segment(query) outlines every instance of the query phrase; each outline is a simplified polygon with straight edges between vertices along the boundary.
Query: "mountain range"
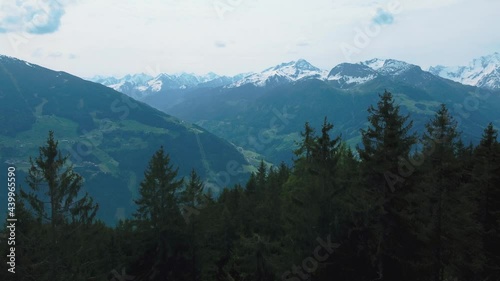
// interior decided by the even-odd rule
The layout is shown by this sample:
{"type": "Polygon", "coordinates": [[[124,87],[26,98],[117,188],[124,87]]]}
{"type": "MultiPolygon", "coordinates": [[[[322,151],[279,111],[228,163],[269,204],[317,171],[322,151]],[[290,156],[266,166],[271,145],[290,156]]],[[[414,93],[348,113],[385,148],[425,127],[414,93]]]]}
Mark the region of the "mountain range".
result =
{"type": "Polygon", "coordinates": [[[239,80],[247,74],[242,74],[231,77],[227,76],[220,76],[212,72],[205,75],[198,75],[191,73],[183,73],[171,74],[161,73],[154,77],[148,74],[143,73],[135,74],[130,74],[120,78],[100,76],[95,76],[87,80],[102,84],[115,90],[126,94],[135,99],[141,99],[148,95],[155,93],[165,93],[172,90],[225,86],[239,80]]]}
{"type": "MultiPolygon", "coordinates": [[[[21,180],[29,167],[28,158],[37,155],[38,147],[44,143],[48,130],[54,130],[64,153],[69,153],[76,171],[84,175],[89,193],[99,202],[107,202],[102,206],[105,222],[116,221],[116,210],[123,209],[126,216],[133,212],[133,200],[149,159],[160,146],[164,146],[182,176],[187,175],[193,167],[215,192],[226,185],[245,182],[256,163],[263,159],[275,164],[283,161],[290,164],[305,121],[318,129],[326,116],[334,125],[333,134],[342,136],[343,141],[353,148],[360,144],[360,129],[367,127],[367,108],[378,101],[378,95],[386,90],[392,92],[403,114],[409,114],[414,123],[414,131],[421,132],[440,104],[446,104],[457,121],[465,143],[478,141],[486,125],[490,122],[500,128],[500,91],[494,82],[498,71],[498,53],[475,61],[452,80],[435,74],[436,66],[426,71],[416,65],[392,59],[374,59],[357,63],[342,63],[328,71],[322,70],[301,59],[268,68],[261,72],[227,77],[212,73],[202,76],[186,73],[172,75],[162,74],[153,77],[147,74],[128,75],[121,78],[95,77],[96,83],[59,71],[55,71],[10,57],[0,56],[0,162],[17,166],[21,180]],[[473,74],[482,79],[465,80],[473,74]]],[[[451,73],[442,67],[439,73],[451,73]]]]}
{"type": "MultiPolygon", "coordinates": [[[[144,172],[152,155],[162,146],[170,156],[172,165],[179,168],[179,177],[187,176],[194,168],[214,194],[227,185],[245,182],[251,168],[246,158],[229,142],[216,136],[200,127],[178,119],[112,89],[60,71],[55,71],[11,57],[0,56],[0,150],[0,164],[16,166],[18,185],[25,186],[24,179],[30,166],[29,159],[38,157],[38,148],[45,144],[49,130],[53,130],[62,153],[69,156],[75,170],[85,178],[84,187],[101,206],[101,219],[109,223],[115,222],[117,210],[122,210],[124,216],[128,216],[134,211],[135,205],[132,200],[137,196],[138,185],[142,181],[144,172]]],[[[1,193],[0,201],[4,203],[6,193],[1,193]]]]}
{"type": "Polygon", "coordinates": [[[440,65],[428,68],[430,73],[464,84],[491,89],[500,89],[500,54],[496,51],[495,53],[472,60],[467,66],[459,66],[449,67],[440,65]]]}
{"type": "MultiPolygon", "coordinates": [[[[380,75],[393,76],[417,66],[409,63],[392,59],[380,59],[377,58],[357,63],[342,63],[334,67],[329,71],[318,68],[303,59],[280,64],[256,73],[244,73],[233,76],[221,76],[212,72],[205,75],[197,75],[190,73],[167,74],[163,72],[155,77],[143,73],[137,74],[130,74],[120,78],[97,76],[90,78],[89,80],[105,85],[139,100],[156,93],[165,93],[174,90],[223,87],[228,88],[234,88],[250,84],[259,87],[271,87],[306,79],[315,79],[337,83],[341,87],[348,87],[367,82],[380,75]]],[[[493,54],[475,59],[467,66],[448,67],[440,65],[429,67],[428,72],[434,75],[467,85],[495,90],[500,88],[500,53],[493,54]]]]}
{"type": "Polygon", "coordinates": [[[335,126],[333,132],[342,135],[343,139],[353,148],[360,144],[360,135],[359,130],[367,125],[367,108],[377,102],[378,95],[386,90],[392,92],[405,113],[409,113],[414,121],[414,130],[421,132],[425,129],[424,125],[433,115],[441,103],[446,104],[459,123],[459,128],[466,143],[478,141],[485,126],[490,122],[500,126],[500,90],[489,87],[478,87],[462,84],[433,74],[416,65],[393,59],[374,59],[363,62],[338,64],[328,72],[315,67],[306,61],[302,60],[281,64],[258,73],[250,74],[238,81],[224,86],[205,88],[177,89],[164,94],[156,93],[145,95],[142,101],[167,113],[202,126],[220,137],[228,140],[245,151],[252,151],[256,157],[261,157],[275,164],[281,161],[291,163],[293,156],[292,152],[300,138],[300,133],[305,122],[309,122],[318,128],[326,115],[335,126]]]}

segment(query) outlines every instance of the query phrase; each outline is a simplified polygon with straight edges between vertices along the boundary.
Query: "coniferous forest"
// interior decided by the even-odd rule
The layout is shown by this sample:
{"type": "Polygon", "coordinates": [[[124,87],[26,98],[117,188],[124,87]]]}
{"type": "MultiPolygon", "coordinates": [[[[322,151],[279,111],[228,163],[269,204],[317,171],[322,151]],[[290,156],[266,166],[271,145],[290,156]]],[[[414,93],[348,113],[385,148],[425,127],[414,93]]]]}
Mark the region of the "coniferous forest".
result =
{"type": "MultiPolygon", "coordinates": [[[[268,166],[263,162],[244,185],[228,186],[217,196],[205,188],[195,169],[187,178],[178,177],[178,168],[170,162],[169,147],[158,147],[145,170],[135,203],[137,208],[133,216],[111,227],[96,219],[100,206],[88,195],[80,191],[85,180],[68,165],[66,156],[61,153],[52,132],[40,147],[39,155],[33,155],[26,183],[16,198],[16,274],[12,275],[4,268],[0,273],[0,280],[54,281],[59,280],[221,280],[228,281],[315,280],[362,281],[384,280],[405,281],[415,280],[438,281],[500,281],[500,146],[496,129],[491,124],[485,128],[482,138],[477,146],[462,142],[457,122],[444,104],[427,123],[425,131],[414,133],[411,116],[403,115],[389,92],[381,94],[378,103],[369,108],[368,126],[361,130],[362,145],[352,149],[344,143],[341,136],[331,135],[336,121],[325,119],[321,128],[314,128],[306,123],[301,133],[301,140],[297,145],[293,165],[268,166]]],[[[0,247],[3,256],[9,255],[8,245],[3,238],[0,247]]]]}

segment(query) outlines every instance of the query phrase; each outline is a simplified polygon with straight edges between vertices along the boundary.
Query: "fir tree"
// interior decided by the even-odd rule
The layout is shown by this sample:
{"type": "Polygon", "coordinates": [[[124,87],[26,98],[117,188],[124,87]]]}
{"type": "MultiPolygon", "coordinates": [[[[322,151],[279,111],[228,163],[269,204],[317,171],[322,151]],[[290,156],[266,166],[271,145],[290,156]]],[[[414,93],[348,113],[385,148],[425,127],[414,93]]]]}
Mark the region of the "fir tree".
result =
{"type": "Polygon", "coordinates": [[[477,270],[482,258],[480,252],[481,247],[480,242],[477,238],[479,233],[479,227],[471,215],[475,212],[473,203],[470,199],[472,195],[466,184],[461,181],[464,162],[458,159],[460,144],[457,123],[448,111],[445,105],[441,105],[435,116],[426,126],[426,131],[423,138],[425,146],[423,154],[428,156],[423,166],[424,176],[421,183],[428,199],[431,212],[429,216],[430,238],[430,255],[432,263],[432,280],[441,281],[452,278],[462,278],[466,275],[477,270]]]}
{"type": "MultiPolygon", "coordinates": [[[[197,174],[194,169],[191,172],[184,190],[181,196],[181,203],[184,208],[196,209],[205,204],[203,194],[203,184],[200,178],[197,174]]],[[[189,244],[191,265],[189,271],[191,275],[191,280],[199,280],[200,276],[199,275],[199,262],[200,260],[198,251],[200,247],[198,233],[200,233],[198,216],[192,217],[187,221],[187,229],[186,234],[190,242],[189,244]]]]}
{"type": "Polygon", "coordinates": [[[183,179],[177,179],[178,173],[178,168],[174,169],[170,162],[170,158],[167,153],[166,155],[162,146],[153,156],[149,163],[148,167],[144,174],[145,178],[140,184],[139,195],[139,199],[135,200],[138,209],[134,215],[136,221],[143,229],[150,229],[156,233],[160,233],[173,224],[178,225],[180,215],[178,194],[183,184],[183,179]]]}
{"type": "Polygon", "coordinates": [[[370,235],[364,242],[369,251],[379,279],[390,280],[396,280],[407,277],[408,271],[404,256],[405,252],[404,247],[398,239],[408,236],[410,231],[402,223],[402,211],[408,204],[406,197],[409,190],[408,185],[400,175],[400,159],[406,159],[416,141],[415,135],[410,133],[412,126],[412,121],[408,121],[409,117],[400,115],[400,107],[395,102],[391,93],[385,91],[380,97],[377,107],[370,106],[368,110],[369,114],[368,120],[370,124],[369,128],[361,130],[362,140],[362,146],[357,149],[361,159],[361,176],[367,192],[371,209],[371,220],[367,225],[370,235]]]}
{"type": "Polygon", "coordinates": [[[482,240],[486,262],[482,276],[483,280],[500,280],[500,188],[500,144],[497,139],[498,135],[491,122],[484,131],[483,137],[474,152],[473,184],[478,190],[477,196],[478,212],[477,220],[481,223],[482,228],[482,240]]]}
{"type": "Polygon", "coordinates": [[[61,280],[65,278],[75,278],[71,274],[70,268],[77,264],[71,264],[70,257],[76,254],[83,256],[83,248],[70,242],[75,242],[73,238],[78,234],[82,234],[93,221],[99,205],[93,203],[92,198],[87,194],[82,195],[80,191],[83,184],[83,179],[79,174],[75,173],[72,166],[67,163],[69,156],[63,156],[58,149],[58,143],[54,138],[54,133],[50,130],[46,145],[39,148],[39,156],[34,159],[30,158],[30,167],[26,181],[31,189],[27,192],[21,189],[21,197],[27,201],[29,209],[40,224],[41,229],[47,229],[47,235],[43,235],[40,244],[47,242],[49,250],[47,256],[49,275],[50,280],[61,280]]]}
{"type": "Polygon", "coordinates": [[[146,241],[140,246],[145,248],[146,252],[144,254],[151,261],[142,268],[142,274],[154,280],[165,280],[166,276],[173,275],[180,279],[184,278],[188,271],[183,272],[181,269],[185,269],[189,268],[189,262],[182,256],[187,250],[187,242],[183,231],[185,223],[180,210],[179,201],[179,193],[183,185],[183,179],[177,179],[178,172],[178,168],[174,169],[170,161],[169,155],[165,153],[162,146],[153,156],[150,161],[147,169],[144,174],[146,178],[140,183],[139,198],[135,201],[137,205],[137,210],[134,214],[134,221],[136,226],[146,241]]]}

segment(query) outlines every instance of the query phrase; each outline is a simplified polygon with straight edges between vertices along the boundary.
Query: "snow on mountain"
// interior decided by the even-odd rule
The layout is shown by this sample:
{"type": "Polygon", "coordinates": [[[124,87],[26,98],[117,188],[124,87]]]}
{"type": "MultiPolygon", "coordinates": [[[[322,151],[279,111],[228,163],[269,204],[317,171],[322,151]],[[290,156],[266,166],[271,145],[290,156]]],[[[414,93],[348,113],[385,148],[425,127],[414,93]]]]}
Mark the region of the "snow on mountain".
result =
{"type": "Polygon", "coordinates": [[[197,87],[202,88],[212,88],[226,86],[236,82],[251,74],[252,73],[243,73],[231,77],[229,76],[221,76],[214,78],[207,78],[206,81],[201,83],[197,85],[197,87]]]}
{"type": "Polygon", "coordinates": [[[172,74],[173,75],[165,74],[161,74],[147,83],[155,87],[150,89],[155,92],[161,91],[163,89],[181,89],[224,86],[232,83],[242,78],[238,75],[233,77],[224,76],[220,76],[212,72],[205,75],[198,75],[190,73],[186,73],[182,73],[172,74]],[[161,83],[157,82],[161,80],[161,83]]]}
{"type": "Polygon", "coordinates": [[[96,75],[96,76],[89,78],[87,78],[87,80],[105,85],[106,86],[108,86],[119,83],[119,81],[120,79],[110,76],[109,77],[107,76],[96,75]]]}
{"type": "Polygon", "coordinates": [[[141,85],[145,83],[149,80],[153,78],[152,77],[146,74],[142,73],[139,74],[127,75],[121,78],[118,78],[110,76],[102,76],[98,75],[91,78],[88,80],[99,83],[112,88],[116,90],[118,89],[127,83],[133,86],[137,85],[141,85]]]}
{"type": "Polygon", "coordinates": [[[220,76],[214,73],[209,73],[205,75],[197,75],[190,73],[185,73],[169,74],[163,73],[153,78],[144,74],[128,75],[118,79],[113,77],[105,77],[97,76],[90,80],[106,85],[135,98],[140,99],[150,94],[161,92],[173,89],[188,89],[208,87],[217,87],[234,88],[249,84],[259,87],[272,86],[288,83],[304,79],[317,79],[325,81],[329,81],[340,88],[346,88],[365,83],[374,79],[380,75],[400,75],[417,66],[400,61],[389,59],[375,59],[355,64],[343,63],[336,66],[330,71],[319,69],[303,59],[298,59],[300,60],[283,63],[266,69],[258,73],[252,73],[240,74],[232,77],[226,76],[220,76]]]}
{"type": "Polygon", "coordinates": [[[139,73],[141,74],[128,75],[124,76],[121,80],[125,80],[133,83],[138,85],[146,83],[148,81],[153,78],[152,76],[144,73],[139,73]]]}
{"type": "Polygon", "coordinates": [[[383,67],[386,60],[377,58],[375,58],[370,60],[358,63],[364,65],[370,68],[375,71],[383,67]]]}
{"type": "Polygon", "coordinates": [[[233,88],[248,84],[252,84],[259,87],[275,85],[296,81],[302,79],[325,79],[328,72],[320,69],[312,65],[304,59],[300,59],[298,60],[280,64],[276,66],[268,68],[259,73],[255,73],[248,75],[240,80],[225,87],[233,88]]]}
{"type": "Polygon", "coordinates": [[[333,85],[340,88],[347,88],[366,83],[380,76],[388,76],[393,78],[405,76],[403,79],[407,80],[407,76],[412,76],[414,73],[409,70],[421,70],[420,67],[405,62],[392,59],[382,59],[376,58],[367,61],[359,62],[354,64],[350,63],[342,63],[334,67],[329,73],[325,80],[329,81],[333,85]]]}
{"type": "Polygon", "coordinates": [[[118,78],[111,76],[102,76],[98,75],[88,79],[93,82],[99,83],[120,92],[125,93],[130,96],[134,98],[139,99],[144,96],[143,92],[147,89],[146,85],[153,77],[147,74],[143,73],[137,74],[130,74],[120,78],[118,78]]]}
{"type": "Polygon", "coordinates": [[[144,87],[146,88],[141,88],[141,89],[143,92],[148,90],[149,89],[153,91],[153,92],[157,92],[161,90],[163,83],[163,82],[161,79],[161,75],[162,77],[161,73],[160,75],[153,79],[147,82],[147,85],[149,85],[144,87]]]}
{"type": "Polygon", "coordinates": [[[339,88],[347,88],[356,85],[362,84],[372,80],[378,76],[378,73],[373,69],[367,66],[360,63],[356,64],[347,63],[343,63],[334,67],[329,73],[326,80],[331,81],[339,88]]]}
{"type": "MultiPolygon", "coordinates": [[[[0,54],[0,63],[11,64],[20,64],[36,69],[45,68],[41,66],[31,63],[28,62],[18,58],[10,56],[0,54]]],[[[57,71],[58,73],[62,73],[62,71],[57,71]]]]}
{"type": "Polygon", "coordinates": [[[213,72],[210,72],[205,75],[198,76],[199,83],[205,83],[219,78],[222,77],[213,72]]]}
{"type": "Polygon", "coordinates": [[[194,78],[187,74],[170,75],[163,73],[154,78],[147,82],[148,87],[146,91],[154,92],[158,92],[162,90],[173,89],[180,89],[185,88],[189,85],[193,83],[194,78]]]}
{"type": "Polygon", "coordinates": [[[242,78],[243,76],[239,75],[232,77],[224,76],[220,76],[212,72],[205,75],[198,75],[191,73],[181,72],[183,73],[170,74],[162,73],[154,77],[143,73],[124,76],[120,78],[104,76],[95,76],[87,80],[105,85],[115,90],[126,94],[137,99],[141,99],[151,94],[174,89],[184,89],[202,87],[217,87],[230,84],[242,78]]]}
{"type": "Polygon", "coordinates": [[[362,62],[360,64],[364,65],[374,70],[378,73],[384,75],[392,75],[390,76],[400,75],[415,67],[419,67],[418,66],[401,61],[392,59],[380,59],[376,58],[374,59],[362,62]]]}
{"type": "Polygon", "coordinates": [[[439,65],[430,67],[429,72],[442,77],[448,79],[464,84],[469,85],[491,89],[500,89],[500,54],[497,52],[493,53],[493,54],[474,59],[470,62],[468,66],[456,66],[450,67],[439,65]]]}
{"type": "Polygon", "coordinates": [[[398,79],[417,85],[431,81],[435,75],[465,84],[494,89],[500,89],[500,53],[495,53],[474,60],[467,66],[448,67],[442,66],[431,67],[428,72],[422,70],[419,66],[393,59],[381,59],[377,58],[357,63],[341,63],[329,71],[319,69],[303,59],[280,64],[266,69],[257,73],[246,73],[233,76],[220,76],[212,72],[205,75],[199,75],[184,72],[173,74],[162,73],[154,78],[144,73],[125,76],[121,78],[96,76],[89,80],[103,84],[137,99],[141,99],[151,94],[158,93],[163,93],[169,90],[222,87],[229,88],[234,88],[249,84],[259,87],[274,86],[297,81],[303,79],[317,79],[325,81],[339,88],[348,88],[363,84],[382,76],[398,79]]]}

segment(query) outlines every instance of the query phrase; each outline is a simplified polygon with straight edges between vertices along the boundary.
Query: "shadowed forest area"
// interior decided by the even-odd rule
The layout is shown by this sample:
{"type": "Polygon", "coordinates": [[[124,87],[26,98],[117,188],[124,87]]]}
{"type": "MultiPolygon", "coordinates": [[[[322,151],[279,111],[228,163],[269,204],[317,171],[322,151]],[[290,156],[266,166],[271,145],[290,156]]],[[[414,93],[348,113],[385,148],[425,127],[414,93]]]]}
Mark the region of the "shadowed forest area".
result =
{"type": "MultiPolygon", "coordinates": [[[[21,186],[16,198],[16,275],[9,274],[6,263],[0,273],[0,280],[74,280],[222,280],[226,281],[317,280],[360,281],[386,280],[467,281],[500,281],[500,146],[495,129],[491,123],[485,130],[478,146],[462,143],[458,124],[443,104],[421,134],[413,134],[411,116],[402,115],[391,94],[384,91],[377,104],[369,108],[368,126],[361,131],[362,145],[352,150],[340,137],[331,135],[334,124],[325,118],[322,128],[313,128],[306,122],[296,149],[293,165],[266,166],[263,162],[246,184],[228,187],[216,195],[204,188],[202,180],[194,169],[189,177],[183,179],[177,176],[178,168],[170,164],[169,147],[162,147],[152,156],[140,185],[135,214],[113,228],[94,218],[100,208],[89,195],[79,192],[85,180],[65,163],[67,159],[60,151],[51,131],[46,143],[41,145],[40,154],[30,159],[31,168],[26,179],[28,186],[21,186]]],[[[3,237],[0,242],[1,255],[8,256],[10,249],[3,237]]]]}

